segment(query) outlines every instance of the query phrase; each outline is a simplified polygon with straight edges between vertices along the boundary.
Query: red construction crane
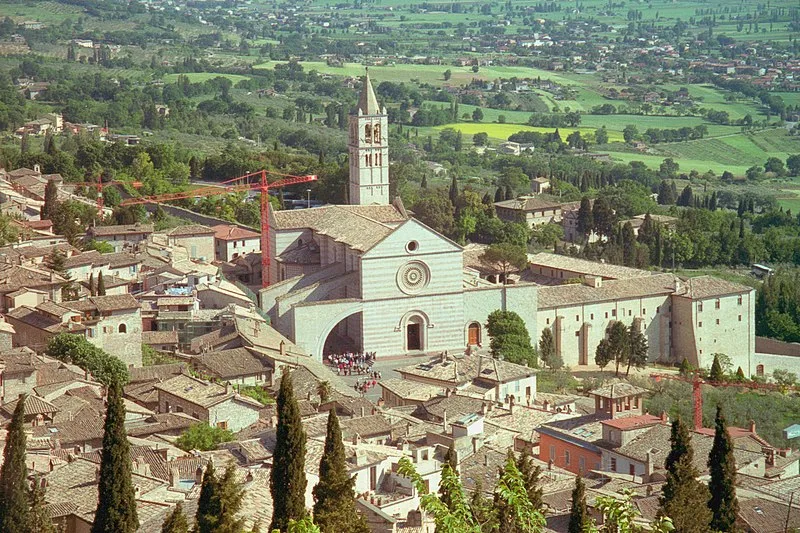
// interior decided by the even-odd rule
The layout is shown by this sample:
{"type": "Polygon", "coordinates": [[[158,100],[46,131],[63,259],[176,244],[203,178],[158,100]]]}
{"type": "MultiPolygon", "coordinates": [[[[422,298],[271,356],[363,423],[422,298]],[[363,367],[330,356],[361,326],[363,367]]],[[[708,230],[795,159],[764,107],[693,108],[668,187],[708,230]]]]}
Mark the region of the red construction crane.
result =
{"type": "Polygon", "coordinates": [[[796,389],[796,387],[785,387],[780,385],[769,383],[735,382],[715,382],[704,380],[699,376],[699,371],[695,370],[694,375],[690,377],[677,374],[652,374],[649,376],[659,383],[662,379],[666,379],[691,383],[693,391],[693,419],[694,429],[698,430],[703,428],[703,402],[701,385],[705,384],[716,387],[736,387],[765,390],[780,391],[784,391],[788,389],[796,389]]]}
{"type": "Polygon", "coordinates": [[[315,175],[298,176],[263,170],[222,182],[217,186],[208,186],[184,192],[132,198],[124,200],[120,205],[131,205],[149,203],[157,203],[180,199],[200,197],[253,190],[261,191],[261,245],[262,287],[269,287],[269,269],[271,261],[270,252],[268,207],[269,207],[269,189],[273,189],[288,186],[315,181],[319,178],[315,175]],[[267,174],[278,176],[282,178],[272,182],[267,181],[267,174]],[[254,177],[259,177],[258,181],[253,181],[254,177]]]}
{"type": "Polygon", "coordinates": [[[97,193],[97,197],[96,201],[99,215],[101,218],[103,215],[104,204],[103,189],[109,185],[130,185],[135,188],[139,188],[142,186],[142,182],[136,181],[131,182],[115,181],[102,182],[102,177],[98,175],[98,182],[72,182],[64,183],[64,185],[88,187],[92,187],[96,189],[97,193]]]}

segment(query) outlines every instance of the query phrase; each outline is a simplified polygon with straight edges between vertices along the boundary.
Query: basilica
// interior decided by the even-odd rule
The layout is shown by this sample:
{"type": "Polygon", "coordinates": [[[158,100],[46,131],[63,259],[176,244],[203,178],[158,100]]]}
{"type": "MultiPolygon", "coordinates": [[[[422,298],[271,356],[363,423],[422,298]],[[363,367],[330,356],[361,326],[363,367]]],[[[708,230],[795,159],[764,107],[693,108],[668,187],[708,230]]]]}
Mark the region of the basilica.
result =
{"type": "Polygon", "coordinates": [[[365,75],[356,112],[349,117],[349,203],[309,209],[269,212],[270,285],[259,293],[262,310],[269,315],[273,326],[307,353],[317,357],[350,350],[376,353],[378,357],[448,351],[457,353],[489,343],[484,330],[488,315],[497,309],[514,311],[524,319],[535,345],[543,329],[552,330],[557,350],[566,365],[573,367],[592,364],[597,344],[604,338],[609,324],[617,320],[641,330],[648,340],[650,361],[679,362],[685,358],[695,366],[709,367],[713,353],[724,353],[749,376],[761,370],[755,360],[754,289],[708,276],[684,280],[676,276],[607,265],[551,254],[532,254],[522,282],[501,285],[480,275],[469,260],[467,250],[411,216],[399,198],[389,198],[388,113],[378,103],[369,76],[365,75]]]}

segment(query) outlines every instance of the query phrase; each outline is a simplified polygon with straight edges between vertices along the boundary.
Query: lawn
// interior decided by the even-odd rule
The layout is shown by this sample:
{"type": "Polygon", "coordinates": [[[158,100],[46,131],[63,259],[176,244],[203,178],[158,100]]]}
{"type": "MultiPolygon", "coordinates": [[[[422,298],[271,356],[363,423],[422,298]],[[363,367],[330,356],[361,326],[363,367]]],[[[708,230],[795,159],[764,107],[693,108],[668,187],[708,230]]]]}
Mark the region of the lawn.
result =
{"type": "Polygon", "coordinates": [[[223,77],[229,79],[235,84],[242,80],[249,79],[247,76],[232,74],[206,73],[186,73],[184,74],[168,74],[162,79],[166,83],[173,83],[177,81],[178,77],[182,75],[187,77],[191,83],[195,83],[204,82],[217,77],[223,77]]]}
{"type": "MultiPolygon", "coordinates": [[[[535,78],[540,76],[544,79],[549,79],[555,82],[571,84],[569,80],[548,71],[525,67],[481,67],[478,73],[472,72],[471,67],[461,67],[442,65],[397,64],[393,66],[369,66],[370,77],[376,81],[408,82],[413,79],[428,83],[440,85],[447,83],[454,85],[466,85],[473,79],[487,80],[502,77],[535,78]],[[443,75],[444,71],[449,69],[453,73],[449,82],[445,82],[443,75]]],[[[365,65],[354,63],[347,63],[340,67],[330,66],[323,62],[307,62],[300,62],[307,71],[314,70],[326,74],[346,76],[363,76],[365,65]]],[[[277,62],[271,62],[255,65],[253,69],[274,69],[277,62]]]]}
{"type": "MultiPolygon", "coordinates": [[[[550,133],[554,132],[556,128],[533,127],[525,125],[517,124],[479,123],[469,122],[471,123],[458,123],[439,126],[432,129],[439,130],[450,128],[460,131],[465,135],[472,135],[483,132],[487,133],[491,139],[506,141],[510,135],[522,131],[534,131],[544,133],[550,133]]],[[[558,128],[563,141],[573,131],[580,131],[582,135],[594,133],[595,129],[579,127],[580,128],[558,128]]],[[[621,132],[609,131],[609,138],[610,142],[620,142],[623,140],[621,132]]]]}

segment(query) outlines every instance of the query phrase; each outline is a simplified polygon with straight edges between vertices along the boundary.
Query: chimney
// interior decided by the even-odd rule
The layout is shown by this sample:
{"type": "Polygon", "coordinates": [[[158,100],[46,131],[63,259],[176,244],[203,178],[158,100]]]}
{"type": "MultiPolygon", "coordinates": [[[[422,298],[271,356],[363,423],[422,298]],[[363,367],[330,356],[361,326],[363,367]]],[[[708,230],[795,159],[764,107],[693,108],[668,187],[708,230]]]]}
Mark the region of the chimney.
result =
{"type": "Polygon", "coordinates": [[[285,356],[286,354],[285,341],[281,340],[279,348],[279,352],[281,356],[285,356]]]}
{"type": "Polygon", "coordinates": [[[490,466],[489,465],[489,458],[488,454],[485,453],[483,456],[483,465],[486,467],[490,466]]]}
{"type": "Polygon", "coordinates": [[[203,469],[202,467],[198,467],[195,472],[195,483],[198,485],[202,484],[203,474],[203,469]]]}
{"type": "Polygon", "coordinates": [[[515,397],[514,395],[510,395],[509,402],[509,413],[513,415],[516,410],[516,402],[515,397]]]}
{"type": "Polygon", "coordinates": [[[488,405],[485,401],[482,405],[481,410],[481,412],[484,416],[485,415],[488,413],[489,409],[488,405]]]}
{"type": "Polygon", "coordinates": [[[225,387],[225,394],[229,394],[230,392],[230,382],[226,382],[225,387]]]}
{"type": "Polygon", "coordinates": [[[357,446],[361,444],[361,438],[359,434],[358,433],[354,434],[354,435],[352,440],[353,444],[357,446]]]}
{"type": "Polygon", "coordinates": [[[664,411],[662,411],[660,415],[660,420],[665,423],[668,421],[668,416],[666,412],[664,411]]]}
{"type": "Polygon", "coordinates": [[[473,437],[472,442],[472,449],[473,453],[477,453],[477,452],[479,448],[479,442],[477,437],[473,437]]]}
{"type": "Polygon", "coordinates": [[[750,420],[749,425],[749,432],[753,434],[757,433],[756,432],[756,424],[754,420],[750,420]]]}
{"type": "Polygon", "coordinates": [[[645,472],[646,480],[649,480],[653,474],[654,470],[654,460],[653,453],[652,449],[647,451],[645,465],[645,472]]]}
{"type": "Polygon", "coordinates": [[[171,468],[169,472],[169,479],[170,487],[173,488],[177,487],[177,486],[179,482],[179,474],[177,471],[177,469],[171,468]]]}
{"type": "Polygon", "coordinates": [[[450,388],[446,388],[445,392],[445,396],[448,397],[450,397],[452,394],[452,390],[450,388]]]}
{"type": "Polygon", "coordinates": [[[446,408],[443,412],[443,428],[445,433],[447,433],[448,420],[447,417],[447,412],[446,408]]]}
{"type": "Polygon", "coordinates": [[[360,411],[360,415],[361,417],[365,417],[365,407],[363,406],[361,406],[360,411]]]}

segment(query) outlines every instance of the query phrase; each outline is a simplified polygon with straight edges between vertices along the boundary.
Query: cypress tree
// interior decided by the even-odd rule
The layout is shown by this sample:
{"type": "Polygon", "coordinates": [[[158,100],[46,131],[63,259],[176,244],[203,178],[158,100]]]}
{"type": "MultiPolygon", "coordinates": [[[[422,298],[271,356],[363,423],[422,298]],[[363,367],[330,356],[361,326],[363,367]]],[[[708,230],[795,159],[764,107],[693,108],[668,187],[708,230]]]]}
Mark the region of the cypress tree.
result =
{"type": "MultiPolygon", "coordinates": [[[[455,451],[451,444],[446,454],[444,460],[443,468],[448,468],[453,472],[457,472],[457,459],[455,451]]],[[[453,499],[448,487],[444,486],[440,486],[439,495],[442,502],[452,511],[453,509],[453,499]]]]}
{"type": "Polygon", "coordinates": [[[719,358],[717,354],[715,354],[710,371],[709,376],[710,381],[715,383],[724,382],[724,374],[719,358]]]}
{"type": "Polygon", "coordinates": [[[449,191],[449,198],[452,204],[455,206],[458,204],[459,191],[457,179],[456,175],[454,171],[452,171],[452,175],[451,180],[449,191]]]}
{"type": "Polygon", "coordinates": [[[235,532],[242,531],[244,519],[236,519],[237,513],[242,509],[243,487],[235,480],[236,469],[234,465],[229,465],[226,469],[223,475],[219,480],[217,498],[218,496],[220,513],[215,519],[214,533],[235,532]]]}
{"type": "Polygon", "coordinates": [[[134,489],[131,477],[131,464],[129,446],[124,426],[125,418],[125,411],[122,395],[122,386],[117,380],[109,386],[100,469],[100,478],[98,486],[98,505],[91,533],[134,533],[139,527],[134,489]]]}
{"type": "Polygon", "coordinates": [[[29,517],[30,531],[37,533],[58,533],[53,523],[50,514],[45,507],[45,491],[38,480],[34,480],[30,498],[31,502],[30,516],[29,517]]]}
{"type": "Polygon", "coordinates": [[[197,511],[195,517],[195,526],[194,531],[197,533],[213,533],[217,517],[221,514],[219,493],[220,491],[220,483],[216,476],[213,461],[209,461],[206,466],[203,476],[197,511]]]}
{"type": "Polygon", "coordinates": [[[97,287],[96,292],[98,296],[105,296],[106,294],[106,290],[103,276],[103,272],[101,271],[98,275],[97,287]]]}
{"type": "Polygon", "coordinates": [[[489,521],[492,510],[491,503],[483,494],[483,487],[481,479],[478,478],[474,486],[473,492],[470,499],[469,506],[475,522],[479,524],[485,524],[489,521]]]}
{"type": "Polygon", "coordinates": [[[542,510],[543,504],[543,491],[539,484],[539,477],[541,473],[541,469],[538,465],[534,465],[533,460],[527,449],[525,449],[516,461],[517,468],[519,470],[531,503],[536,510],[542,510]]]}
{"type": "Polygon", "coordinates": [[[55,180],[48,180],[45,189],[45,194],[44,203],[41,210],[41,219],[50,219],[55,213],[58,202],[57,193],[58,195],[58,188],[55,180]]]}
{"type": "Polygon", "coordinates": [[[589,522],[590,518],[585,499],[585,485],[581,477],[576,477],[575,487],[572,493],[572,501],[568,529],[568,533],[582,533],[589,522]]]}
{"type": "Polygon", "coordinates": [[[283,531],[288,527],[289,521],[302,519],[306,515],[305,502],[306,479],[304,469],[306,436],[301,421],[300,413],[293,391],[291,374],[287,371],[281,380],[277,403],[278,422],[276,434],[276,444],[270,481],[270,488],[273,500],[273,516],[269,531],[276,529],[283,531]]]}
{"type": "Polygon", "coordinates": [[[25,460],[26,446],[26,437],[24,429],[24,408],[26,396],[19,397],[8,431],[3,456],[3,463],[0,469],[0,531],[11,533],[27,533],[29,524],[28,473],[25,460]]]}
{"type": "Polygon", "coordinates": [[[660,514],[671,517],[677,531],[689,533],[703,533],[708,531],[711,517],[707,504],[709,494],[706,486],[697,479],[699,473],[693,463],[693,452],[689,430],[679,417],[673,422],[671,430],[671,450],[665,461],[666,481],[662,488],[662,496],[660,500],[660,514]]]}
{"type": "Polygon", "coordinates": [[[162,525],[161,532],[164,533],[188,533],[189,531],[188,522],[186,516],[183,511],[182,504],[179,502],[173,510],[167,517],[162,525]]]}
{"type": "Polygon", "coordinates": [[[314,522],[319,526],[321,533],[338,533],[343,532],[368,533],[369,529],[362,514],[356,511],[354,486],[355,478],[350,476],[346,467],[345,449],[342,440],[342,436],[338,418],[334,409],[330,409],[329,413],[324,450],[319,467],[320,480],[313,490],[315,502],[313,510],[314,522]]]}
{"type": "Polygon", "coordinates": [[[96,289],[94,277],[93,273],[90,273],[89,279],[88,282],[90,294],[90,296],[96,296],[96,289]]]}
{"type": "Polygon", "coordinates": [[[708,501],[708,505],[712,513],[711,528],[716,531],[733,531],[738,511],[738,502],[735,488],[736,468],[733,453],[733,444],[720,406],[717,406],[715,421],[715,433],[714,440],[708,461],[710,475],[709,488],[711,495],[708,501]]]}

